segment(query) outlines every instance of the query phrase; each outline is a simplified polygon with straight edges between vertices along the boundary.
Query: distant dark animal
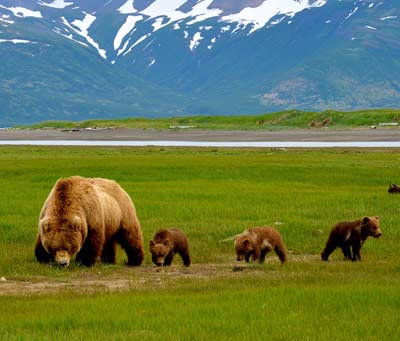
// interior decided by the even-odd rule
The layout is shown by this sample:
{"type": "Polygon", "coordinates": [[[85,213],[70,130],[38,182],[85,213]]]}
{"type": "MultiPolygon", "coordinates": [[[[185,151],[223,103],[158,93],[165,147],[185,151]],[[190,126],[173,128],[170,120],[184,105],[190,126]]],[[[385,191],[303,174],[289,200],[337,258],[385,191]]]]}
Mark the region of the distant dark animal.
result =
{"type": "Polygon", "coordinates": [[[181,257],[183,261],[184,266],[190,266],[189,244],[187,238],[183,232],[175,228],[170,229],[164,229],[160,230],[154,235],[153,239],[149,243],[150,249],[152,256],[152,261],[158,266],[169,266],[172,262],[175,254],[178,253],[181,257]]]}
{"type": "Polygon", "coordinates": [[[361,260],[360,251],[363,244],[370,235],[375,238],[379,238],[382,234],[379,223],[379,217],[364,217],[363,219],[350,222],[338,222],[332,229],[324,250],[321,254],[322,260],[327,261],[329,256],[337,247],[341,248],[346,259],[351,259],[352,261],[361,260]]]}
{"type": "Polygon", "coordinates": [[[399,193],[400,195],[400,186],[399,186],[395,184],[391,184],[388,189],[388,193],[390,194],[394,194],[399,193]]]}
{"type": "Polygon", "coordinates": [[[270,227],[253,227],[255,228],[250,228],[243,233],[236,236],[234,244],[238,262],[244,260],[249,263],[250,257],[255,261],[262,263],[264,262],[267,253],[273,250],[278,256],[281,262],[284,263],[287,259],[287,251],[280,235],[278,231],[270,227]]]}

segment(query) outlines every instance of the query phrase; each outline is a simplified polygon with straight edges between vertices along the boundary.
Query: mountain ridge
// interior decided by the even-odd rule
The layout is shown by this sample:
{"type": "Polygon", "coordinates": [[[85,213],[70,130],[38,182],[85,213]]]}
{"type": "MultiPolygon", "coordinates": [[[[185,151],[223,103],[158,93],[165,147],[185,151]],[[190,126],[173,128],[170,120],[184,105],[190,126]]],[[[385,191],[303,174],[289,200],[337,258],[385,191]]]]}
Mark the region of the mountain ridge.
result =
{"type": "Polygon", "coordinates": [[[345,110],[378,107],[400,107],[400,5],[391,1],[281,0],[172,0],[113,0],[109,1],[43,0],[0,0],[0,54],[5,57],[0,84],[0,119],[3,124],[31,122],[47,119],[80,119],[93,117],[162,116],[193,114],[231,114],[258,113],[287,109],[317,110],[336,109],[345,110]]]}

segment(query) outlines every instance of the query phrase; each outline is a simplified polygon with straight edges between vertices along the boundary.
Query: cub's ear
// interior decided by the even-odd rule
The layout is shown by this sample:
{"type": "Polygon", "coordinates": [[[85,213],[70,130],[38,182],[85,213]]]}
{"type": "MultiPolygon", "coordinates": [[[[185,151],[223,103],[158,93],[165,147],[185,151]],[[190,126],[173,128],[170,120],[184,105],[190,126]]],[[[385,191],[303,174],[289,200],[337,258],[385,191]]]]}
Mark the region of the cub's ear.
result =
{"type": "Polygon", "coordinates": [[[249,245],[250,244],[250,240],[248,239],[246,239],[243,241],[244,245],[249,245]]]}
{"type": "Polygon", "coordinates": [[[149,243],[150,247],[153,247],[155,244],[156,243],[152,240],[150,240],[149,243]]]}
{"type": "Polygon", "coordinates": [[[168,239],[167,239],[163,241],[163,244],[167,247],[171,247],[171,243],[172,244],[170,240],[168,239]]]}
{"type": "Polygon", "coordinates": [[[375,216],[375,219],[378,220],[379,220],[379,216],[375,216]]]}
{"type": "Polygon", "coordinates": [[[368,223],[370,220],[370,218],[366,216],[365,216],[362,221],[364,224],[368,223]]]}

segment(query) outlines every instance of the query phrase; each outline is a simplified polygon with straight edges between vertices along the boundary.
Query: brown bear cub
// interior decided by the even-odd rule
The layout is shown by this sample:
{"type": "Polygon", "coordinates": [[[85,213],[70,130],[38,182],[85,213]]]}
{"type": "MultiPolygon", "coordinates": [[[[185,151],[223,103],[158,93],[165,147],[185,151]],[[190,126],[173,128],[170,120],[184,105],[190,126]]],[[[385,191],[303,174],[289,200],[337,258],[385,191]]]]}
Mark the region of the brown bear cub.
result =
{"type": "Polygon", "coordinates": [[[76,262],[89,266],[93,265],[98,258],[107,263],[115,263],[116,249],[117,242],[125,251],[128,258],[128,265],[137,266],[141,264],[144,256],[142,232],[132,200],[129,196],[115,181],[99,178],[85,178],[77,176],[58,180],[45,201],[39,217],[38,235],[36,240],[35,253],[37,260],[44,263],[53,261],[62,266],[68,266],[72,257],[76,255],[76,262]]]}
{"type": "Polygon", "coordinates": [[[254,261],[259,261],[259,263],[264,263],[266,255],[269,251],[274,250],[283,264],[287,259],[287,254],[285,246],[278,231],[270,227],[253,227],[255,228],[250,228],[243,233],[236,236],[234,244],[237,256],[237,261],[242,261],[243,259],[247,262],[249,262],[251,256],[254,261]]]}
{"type": "Polygon", "coordinates": [[[164,229],[160,230],[154,235],[153,240],[149,241],[150,250],[154,264],[158,266],[168,266],[172,263],[175,253],[178,253],[181,257],[183,261],[184,266],[190,266],[189,244],[187,238],[183,232],[175,228],[170,229],[164,229]]]}
{"type": "Polygon", "coordinates": [[[388,193],[391,194],[393,194],[400,193],[400,186],[399,186],[395,184],[391,184],[388,189],[388,193]]]}
{"type": "Polygon", "coordinates": [[[363,244],[370,235],[375,238],[379,238],[382,234],[379,223],[379,217],[364,217],[363,219],[350,222],[338,222],[332,229],[324,250],[321,254],[322,260],[327,261],[329,256],[337,247],[341,248],[345,258],[354,261],[361,260],[360,251],[363,244]]]}

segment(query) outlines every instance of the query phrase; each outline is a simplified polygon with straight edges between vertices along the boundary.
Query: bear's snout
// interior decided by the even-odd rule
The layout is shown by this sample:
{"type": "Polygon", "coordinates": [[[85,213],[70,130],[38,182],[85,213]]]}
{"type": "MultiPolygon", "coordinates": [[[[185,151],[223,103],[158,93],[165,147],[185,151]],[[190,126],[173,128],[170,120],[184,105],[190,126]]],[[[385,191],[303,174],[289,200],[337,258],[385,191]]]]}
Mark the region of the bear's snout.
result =
{"type": "Polygon", "coordinates": [[[66,267],[69,265],[70,260],[70,256],[69,256],[67,251],[57,251],[56,254],[55,259],[57,264],[61,266],[66,267]]]}

